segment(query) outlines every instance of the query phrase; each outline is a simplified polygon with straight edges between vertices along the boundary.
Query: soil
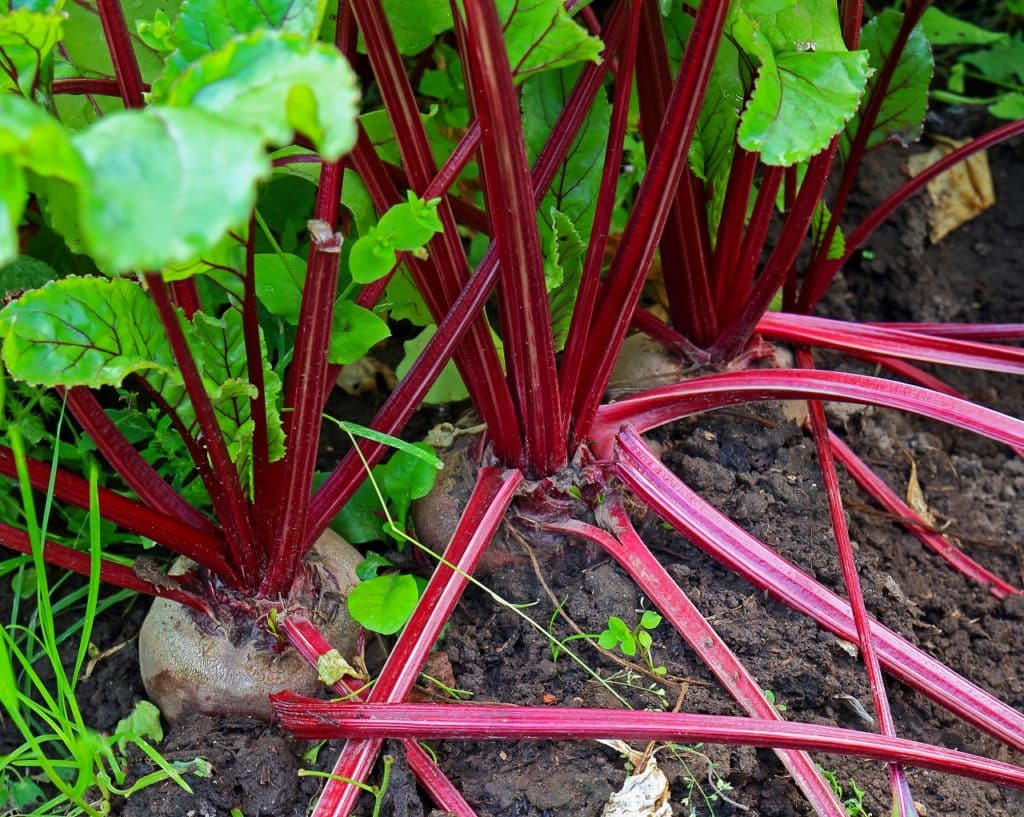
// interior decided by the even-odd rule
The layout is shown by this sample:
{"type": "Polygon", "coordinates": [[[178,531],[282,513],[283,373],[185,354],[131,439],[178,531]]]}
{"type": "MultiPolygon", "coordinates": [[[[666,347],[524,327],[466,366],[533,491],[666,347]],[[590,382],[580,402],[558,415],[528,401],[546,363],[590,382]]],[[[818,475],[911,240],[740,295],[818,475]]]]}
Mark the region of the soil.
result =
{"type": "MultiPolygon", "coordinates": [[[[872,258],[859,256],[829,298],[827,313],[860,319],[1018,321],[1024,313],[1024,278],[1019,274],[1019,239],[1024,221],[1024,159],[1020,147],[996,149],[991,157],[999,204],[934,247],[928,244],[923,198],[903,210],[871,240],[872,258]]],[[[707,499],[822,582],[843,593],[813,445],[775,406],[759,405],[690,419],[656,432],[666,463],[707,499]]],[[[1024,707],[1024,605],[1020,598],[999,602],[943,565],[843,479],[867,605],[880,620],[1018,709],[1024,707]]],[[[772,601],[707,558],[648,512],[636,509],[636,527],[690,597],[791,719],[870,730],[856,704],[872,710],[863,668],[839,640],[772,601]]],[[[911,458],[929,506],[977,559],[1010,581],[1024,583],[1020,543],[1024,538],[1024,464],[995,443],[874,407],[830,409],[831,425],[901,493],[906,487],[911,458]]],[[[311,748],[255,721],[195,718],[171,729],[160,749],[169,759],[207,758],[213,775],[188,778],[193,796],[168,781],[115,804],[114,815],[174,815],[296,817],[305,814],[319,786],[315,778],[296,776],[299,767],[329,769],[339,746],[323,746],[315,762],[302,756],[311,748]]],[[[594,743],[526,742],[431,742],[443,768],[482,817],[573,817],[597,814],[626,776],[624,760],[614,750],[594,743]]],[[[620,706],[613,696],[563,654],[554,661],[548,638],[471,588],[459,606],[435,661],[451,666],[455,688],[472,692],[472,699],[537,705],[620,706]]],[[[809,812],[771,751],[707,746],[661,748],[656,757],[670,780],[674,814],[795,817],[809,812]]],[[[742,714],[680,639],[665,623],[654,631],[653,662],[668,669],[661,682],[627,670],[583,642],[570,645],[633,706],[713,713],[742,714]]],[[[612,562],[574,548],[540,562],[540,571],[565,613],[587,633],[599,633],[613,614],[634,625],[651,605],[612,562]]],[[[103,616],[92,639],[101,650],[125,641],[124,649],[99,663],[80,689],[87,720],[99,730],[110,730],[143,694],[134,640],[144,611],[142,603],[103,616]]],[[[911,770],[909,779],[922,816],[985,814],[1000,817],[1024,814],[1024,793],[911,770]]],[[[889,691],[900,735],[1020,763],[1010,751],[959,722],[910,690],[891,681],[889,691]]],[[[513,603],[537,603],[527,612],[562,638],[571,634],[541,586],[530,560],[523,554],[487,577],[489,586],[513,603]]],[[[889,813],[884,769],[880,764],[819,755],[852,797],[851,779],[864,794],[864,809],[875,817],[889,813]]],[[[956,371],[950,382],[982,403],[1024,417],[1024,389],[1012,378],[956,371]]],[[[396,746],[397,759],[381,815],[429,817],[432,808],[419,794],[396,746]]],[[[900,178],[897,158],[884,152],[873,158],[857,208],[895,186],[900,178]]],[[[837,358],[821,359],[834,367],[863,372],[860,364],[837,358]]],[[[153,768],[142,756],[133,756],[132,774],[141,775],[153,768]]],[[[373,801],[364,796],[359,814],[370,815],[373,801]]],[[[10,735],[0,731],[0,751],[9,745],[10,735]]]]}

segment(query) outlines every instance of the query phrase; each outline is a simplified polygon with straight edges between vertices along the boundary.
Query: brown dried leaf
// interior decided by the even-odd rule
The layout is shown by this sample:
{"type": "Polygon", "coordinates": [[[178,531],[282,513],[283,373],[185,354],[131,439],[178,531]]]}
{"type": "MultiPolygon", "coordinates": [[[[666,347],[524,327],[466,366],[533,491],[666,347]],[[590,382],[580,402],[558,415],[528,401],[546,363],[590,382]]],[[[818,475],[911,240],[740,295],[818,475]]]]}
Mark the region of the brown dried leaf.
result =
{"type": "MultiPolygon", "coordinates": [[[[932,243],[937,243],[954,229],[992,206],[996,202],[993,184],[986,153],[980,151],[931,180],[926,186],[933,206],[929,215],[929,232],[932,243]]],[[[908,160],[908,170],[911,176],[915,176],[966,142],[935,137],[937,144],[929,152],[911,155],[908,160]]]]}

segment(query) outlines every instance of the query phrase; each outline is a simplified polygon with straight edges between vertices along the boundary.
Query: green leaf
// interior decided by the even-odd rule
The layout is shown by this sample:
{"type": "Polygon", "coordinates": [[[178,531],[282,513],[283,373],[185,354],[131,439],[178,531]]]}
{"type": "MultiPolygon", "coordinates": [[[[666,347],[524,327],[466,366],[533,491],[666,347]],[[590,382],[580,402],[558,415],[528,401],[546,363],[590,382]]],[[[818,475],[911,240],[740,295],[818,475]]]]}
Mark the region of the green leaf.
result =
{"type": "Polygon", "coordinates": [[[570,326],[586,253],[586,243],[577,232],[570,219],[554,208],[551,212],[552,220],[552,229],[549,245],[545,247],[546,257],[549,262],[557,266],[559,277],[558,283],[549,290],[549,301],[553,336],[556,353],[564,348],[570,326]]]}
{"type": "MultiPolygon", "coordinates": [[[[928,91],[934,67],[930,45],[919,24],[914,27],[897,64],[874,127],[867,142],[868,149],[875,147],[890,139],[894,139],[904,146],[919,139],[928,103],[928,91]]],[[[869,51],[869,63],[875,72],[868,82],[865,98],[870,98],[881,69],[892,50],[903,19],[902,15],[892,10],[887,10],[871,20],[862,30],[860,44],[869,51]]],[[[860,122],[859,112],[847,125],[842,145],[844,156],[860,122]]]]}
{"type": "Polygon", "coordinates": [[[662,622],[662,616],[655,612],[648,610],[649,611],[644,611],[641,617],[640,626],[648,630],[655,630],[662,622]]]}
{"type": "Polygon", "coordinates": [[[86,172],[81,158],[72,143],[70,136],[61,123],[38,106],[14,95],[0,94],[0,155],[10,155],[19,166],[40,176],[60,179],[73,184],[80,184],[86,172]]]}
{"type": "Polygon", "coordinates": [[[421,294],[414,284],[409,274],[404,268],[400,268],[388,284],[386,291],[386,298],[390,311],[390,317],[394,320],[407,320],[417,326],[423,327],[433,324],[433,318],[421,294]]]}
{"type": "MultiPolygon", "coordinates": [[[[468,398],[468,392],[453,361],[450,360],[424,398],[425,404],[439,404],[460,401],[468,398]]],[[[426,327],[415,337],[404,343],[404,357],[396,369],[396,375],[400,380],[404,377],[436,331],[435,324],[426,327]]]]}
{"type": "Polygon", "coordinates": [[[50,281],[60,277],[52,267],[44,262],[32,257],[23,255],[17,257],[4,267],[0,267],[0,301],[6,300],[9,295],[20,290],[26,290],[35,289],[43,286],[50,281]]]}
{"type": "Polygon", "coordinates": [[[348,610],[352,618],[368,630],[386,635],[394,634],[400,630],[412,614],[418,600],[418,590],[414,577],[407,574],[393,573],[374,578],[356,585],[348,596],[347,603],[348,610]]]}
{"type": "Polygon", "coordinates": [[[420,251],[434,235],[442,230],[442,224],[435,211],[440,199],[424,201],[410,191],[406,202],[394,206],[384,213],[377,224],[372,227],[353,244],[349,258],[350,273],[354,282],[362,284],[370,283],[384,277],[395,265],[398,251],[420,251]]]}
{"type": "Polygon", "coordinates": [[[431,447],[424,444],[415,444],[420,451],[432,457],[434,461],[410,453],[406,450],[397,451],[379,470],[373,469],[379,487],[387,499],[396,525],[401,530],[405,529],[408,512],[413,500],[426,496],[433,487],[437,474],[439,464],[431,447]]]}
{"type": "MultiPolygon", "coordinates": [[[[186,0],[165,43],[174,50],[167,58],[164,72],[153,87],[154,99],[162,99],[173,81],[188,65],[225,46],[232,40],[257,31],[272,30],[294,34],[309,42],[316,42],[326,11],[326,0],[205,0],[186,0]]],[[[154,18],[152,32],[160,27],[160,22],[154,18]]]]}
{"type": "Polygon", "coordinates": [[[220,116],[200,110],[150,108],[109,115],[73,139],[87,166],[90,178],[81,191],[81,227],[91,254],[103,271],[113,275],[135,269],[157,269],[173,263],[187,262],[216,245],[228,230],[245,224],[254,205],[257,181],[270,173],[260,138],[220,116]]]}
{"type": "MultiPolygon", "coordinates": [[[[828,227],[832,216],[824,202],[820,201],[816,205],[811,224],[811,236],[816,243],[820,242],[820,238],[828,227]]],[[[837,260],[842,258],[845,252],[845,239],[841,227],[834,232],[827,254],[828,260],[837,260]]]]}
{"type": "Polygon", "coordinates": [[[962,63],[972,66],[983,74],[985,79],[994,83],[1024,83],[1024,40],[1016,39],[989,49],[964,54],[960,59],[962,63]]]}
{"type": "Polygon", "coordinates": [[[436,470],[440,470],[443,466],[443,462],[437,457],[432,447],[422,443],[413,443],[383,432],[349,421],[336,421],[340,428],[352,436],[364,438],[393,448],[411,458],[420,460],[436,470]]]}
{"type": "Polygon", "coordinates": [[[497,6],[505,31],[505,43],[516,82],[522,82],[533,74],[587,61],[597,61],[603,47],[600,39],[589,34],[584,28],[574,21],[561,0],[532,0],[528,4],[515,0],[499,0],[497,6]]]}
{"type": "Polygon", "coordinates": [[[19,248],[19,240],[18,229],[28,196],[27,184],[23,173],[12,157],[0,154],[0,266],[9,263],[17,257],[19,248]]]}
{"type": "Polygon", "coordinates": [[[330,526],[352,544],[362,544],[367,542],[384,540],[382,528],[386,518],[379,498],[370,481],[366,480],[360,486],[332,522],[330,526]]]}
{"type": "Polygon", "coordinates": [[[310,42],[301,35],[268,31],[258,31],[230,42],[200,58],[181,73],[167,90],[167,103],[178,106],[191,105],[220,113],[236,124],[251,127],[269,143],[283,146],[291,141],[293,132],[303,133],[311,139],[324,159],[333,161],[351,149],[356,139],[359,96],[355,74],[337,50],[329,46],[310,42]]]}
{"type": "Polygon", "coordinates": [[[328,357],[330,363],[341,364],[350,363],[364,356],[374,345],[390,336],[390,331],[386,322],[373,312],[347,300],[338,300],[335,306],[328,357]]]}
{"type": "Polygon", "coordinates": [[[866,51],[849,52],[845,49],[839,27],[837,7],[827,0],[798,0],[786,9],[773,0],[746,3],[735,11],[731,25],[731,34],[743,50],[760,63],[752,93],[742,117],[738,135],[739,144],[747,150],[760,152],[764,164],[788,166],[804,160],[823,149],[854,113],[865,87],[868,71],[866,51]]]}
{"type": "MultiPolygon", "coordinates": [[[[381,0],[381,5],[387,16],[399,52],[404,55],[414,55],[419,53],[431,44],[436,36],[449,30],[454,26],[449,0],[381,0]]],[[[365,46],[360,39],[360,53],[366,53],[365,46]]]]}
{"type": "MultiPolygon", "coordinates": [[[[589,243],[606,148],[606,137],[610,123],[610,105],[606,95],[602,90],[597,95],[551,187],[541,203],[540,213],[550,215],[555,209],[569,221],[584,244],[589,243]]],[[[545,145],[580,72],[577,67],[558,71],[551,71],[532,77],[524,83],[521,97],[524,131],[529,160],[532,165],[545,145]]],[[[553,221],[542,218],[542,241],[549,240],[553,230],[553,221]]]]}
{"type": "Polygon", "coordinates": [[[994,103],[988,106],[988,111],[993,115],[997,117],[1009,120],[1024,119],[1024,93],[1017,92],[1005,93],[994,103]]]}
{"type": "Polygon", "coordinates": [[[156,310],[147,294],[134,281],[70,277],[49,283],[43,288],[28,292],[0,312],[0,335],[3,339],[2,357],[12,376],[33,385],[56,386],[88,386],[119,385],[128,374],[155,369],[170,373],[175,371],[172,356],[156,310]]]}
{"type": "Polygon", "coordinates": [[[7,9],[0,17],[0,60],[5,68],[0,73],[0,90],[15,88],[29,98],[44,66],[56,44],[61,40],[64,20],[61,3],[56,3],[51,8],[37,10],[22,8],[7,9]],[[8,71],[13,70],[17,76],[16,86],[8,71]]]}
{"type": "Polygon", "coordinates": [[[356,568],[356,572],[357,578],[361,581],[366,581],[377,576],[379,571],[383,567],[392,566],[393,563],[388,559],[375,551],[368,551],[366,555],[356,568]]]}
{"type": "Polygon", "coordinates": [[[302,293],[305,281],[306,261],[298,256],[287,253],[257,253],[254,257],[255,288],[257,296],[270,313],[285,320],[292,325],[297,325],[300,312],[302,293]]]}
{"type": "Polygon", "coordinates": [[[118,749],[123,754],[132,737],[141,738],[157,744],[163,740],[164,734],[160,720],[160,709],[149,701],[144,699],[137,702],[129,714],[117,722],[114,731],[114,735],[118,749]]]}
{"type": "Polygon", "coordinates": [[[1007,40],[1008,34],[1004,32],[992,32],[943,12],[933,6],[926,10],[921,20],[921,24],[929,41],[933,45],[983,45],[1007,40]]]}

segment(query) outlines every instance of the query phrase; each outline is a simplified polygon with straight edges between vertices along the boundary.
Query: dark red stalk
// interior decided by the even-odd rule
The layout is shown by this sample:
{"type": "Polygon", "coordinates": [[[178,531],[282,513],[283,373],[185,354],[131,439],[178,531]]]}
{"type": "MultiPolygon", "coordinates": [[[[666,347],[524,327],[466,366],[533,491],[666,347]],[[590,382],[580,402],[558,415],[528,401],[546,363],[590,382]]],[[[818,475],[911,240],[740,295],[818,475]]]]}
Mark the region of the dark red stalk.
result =
{"type": "Polygon", "coordinates": [[[724,362],[731,360],[740,354],[750,337],[758,320],[763,316],[772,300],[791,272],[827,182],[831,163],[838,145],[837,135],[825,150],[811,158],[802,184],[791,209],[787,214],[781,235],[758,278],[738,317],[728,323],[716,339],[710,350],[713,361],[724,362]]]}
{"type": "Polygon", "coordinates": [[[143,377],[137,375],[132,379],[148,399],[152,401],[162,414],[166,416],[188,452],[196,470],[208,493],[216,490],[215,479],[206,452],[195,438],[190,429],[186,427],[178,412],[160,393],[157,389],[143,377]]]}
{"type": "MultiPolygon", "coordinates": [[[[604,549],[634,580],[644,593],[669,620],[729,693],[751,717],[783,722],[782,716],[768,700],[758,683],[637,535],[619,497],[612,497],[599,511],[600,520],[610,528],[614,536],[600,528],[572,519],[550,525],[550,529],[590,541],[604,549]]],[[[801,752],[778,751],[779,758],[803,792],[818,817],[845,817],[846,812],[808,754],[801,752]]]]}
{"type": "MultiPolygon", "coordinates": [[[[743,233],[742,244],[738,262],[739,266],[736,279],[736,291],[746,293],[750,292],[765,245],[765,241],[772,222],[778,191],[783,179],[784,171],[782,167],[765,167],[749,223],[743,233]]],[[[727,299],[723,307],[728,309],[722,317],[722,323],[733,320],[739,315],[742,298],[730,303],[727,299]]]]}
{"type": "Polygon", "coordinates": [[[611,441],[623,425],[627,423],[642,433],[673,420],[710,410],[759,400],[800,399],[834,400],[895,408],[967,429],[1009,445],[1024,445],[1024,421],[964,400],[911,385],[873,377],[826,371],[762,370],[730,372],[705,376],[682,383],[651,390],[601,407],[590,436],[600,452],[609,452],[611,441]]]}
{"type": "MultiPolygon", "coordinates": [[[[510,461],[519,462],[522,454],[517,420],[510,390],[501,370],[501,364],[489,330],[479,316],[470,327],[467,342],[459,347],[455,360],[476,409],[488,427],[490,436],[499,452],[510,452],[510,461]],[[502,374],[487,379],[477,376],[481,366],[502,374]]],[[[369,139],[361,129],[359,140],[351,155],[352,162],[367,187],[376,208],[382,211],[405,200],[395,187],[369,139]]],[[[452,271],[444,269],[445,260],[432,252],[426,262],[407,256],[409,270],[435,321],[439,322],[451,307],[446,290],[437,283],[452,271]]],[[[451,289],[456,299],[462,286],[461,282],[451,289]]]]}
{"type": "Polygon", "coordinates": [[[856,134],[851,142],[836,195],[831,207],[831,214],[823,234],[816,243],[814,249],[814,258],[805,276],[798,302],[798,311],[809,312],[828,286],[833,276],[828,273],[827,261],[832,242],[859,173],[869,138],[875,126],[894,73],[912,32],[927,7],[928,3],[908,4],[904,11],[900,27],[895,40],[872,87],[871,92],[859,118],[856,134]]]}
{"type": "MultiPolygon", "coordinates": [[[[393,126],[403,163],[414,190],[420,194],[435,176],[437,170],[412,89],[381,4],[367,0],[349,0],[364,38],[377,83],[393,126]]],[[[523,460],[515,410],[486,322],[481,319],[472,326],[469,342],[459,355],[460,370],[474,400],[474,404],[488,428],[497,451],[503,461],[517,464],[523,460]]],[[[430,265],[419,268],[421,273],[427,269],[435,271],[432,277],[416,281],[420,291],[426,298],[430,292],[438,309],[428,301],[435,319],[439,321],[455,300],[470,274],[450,206],[443,199],[437,211],[444,231],[430,242],[430,265]]],[[[378,162],[375,152],[371,150],[367,161],[378,162]]]]}
{"type": "MultiPolygon", "coordinates": [[[[817,452],[847,596],[851,609],[876,715],[881,733],[893,739],[897,734],[879,662],[870,630],[870,624],[850,538],[823,404],[815,399],[807,402],[809,413],[809,424],[817,452]]],[[[904,771],[899,764],[890,764],[888,771],[894,806],[893,811],[894,817],[916,817],[917,814],[904,771]]],[[[807,349],[797,349],[797,361],[802,368],[813,368],[813,358],[807,349]]]]}
{"type": "Polygon", "coordinates": [[[467,50],[464,61],[482,131],[480,158],[485,195],[502,273],[499,282],[499,307],[510,383],[520,417],[527,468],[536,475],[548,475],[566,463],[565,437],[562,432],[561,406],[542,256],[520,113],[497,9],[488,3],[470,4],[465,7],[467,50]]]}
{"type": "MultiPolygon", "coordinates": [[[[377,430],[394,434],[406,423],[469,329],[468,321],[480,312],[497,279],[498,269],[495,248],[492,244],[481,263],[478,271],[459,295],[449,314],[439,324],[438,329],[411,370],[388,399],[370,425],[377,430]]],[[[532,178],[535,204],[540,202],[564,159],[600,87],[607,65],[605,59],[601,64],[586,66],[553,128],[549,141],[538,156],[532,178]]],[[[314,540],[353,493],[365,468],[362,460],[354,451],[346,456],[313,498],[307,542],[314,540]]],[[[622,37],[621,17],[614,12],[606,28],[606,52],[612,52],[622,37]]],[[[388,450],[385,446],[361,440],[358,445],[369,466],[378,462],[388,450]]],[[[427,189],[430,198],[440,194],[443,185],[458,173],[442,171],[427,189]]],[[[477,128],[471,127],[460,144],[469,146],[479,133],[477,128]]],[[[369,166],[369,157],[358,159],[369,166]]]]}
{"type": "MultiPolygon", "coordinates": [[[[483,553],[501,522],[507,508],[523,479],[522,472],[486,467],[478,471],[476,485],[441,562],[435,570],[412,616],[402,631],[368,697],[369,702],[397,702],[405,699],[419,674],[425,661],[467,584],[466,575],[472,575],[483,553]]],[[[365,780],[379,752],[382,740],[374,739],[366,741],[349,741],[343,749],[333,769],[335,777],[328,781],[310,817],[335,817],[349,814],[361,790],[343,780],[365,780]]]]}
{"type": "Polygon", "coordinates": [[[267,510],[273,505],[266,493],[270,483],[270,471],[268,421],[262,346],[259,323],[254,264],[255,254],[255,220],[251,217],[245,249],[245,273],[242,306],[243,336],[244,340],[248,380],[257,393],[250,399],[250,415],[253,421],[252,456],[252,494],[251,511],[254,522],[254,534],[261,549],[269,559],[271,552],[272,526],[267,519],[267,510]]]}
{"type": "Polygon", "coordinates": [[[192,403],[202,436],[201,441],[209,456],[211,465],[218,478],[214,484],[215,489],[210,498],[223,527],[231,564],[237,568],[243,586],[238,589],[254,590],[258,581],[257,554],[253,547],[251,521],[239,481],[237,470],[230,458],[212,404],[182,330],[177,312],[171,302],[167,286],[159,275],[150,273],[144,276],[163,324],[186,390],[192,403]]]}
{"type": "MultiPolygon", "coordinates": [[[[53,85],[53,95],[59,95],[116,96],[121,96],[121,90],[117,79],[88,78],[71,78],[67,79],[55,79],[53,85]]],[[[142,85],[143,91],[149,91],[149,85],[142,85]]]]}
{"type": "Polygon", "coordinates": [[[834,259],[823,265],[815,292],[809,292],[806,301],[813,306],[821,295],[814,296],[817,291],[823,293],[836,273],[868,239],[873,232],[891,215],[894,210],[927,185],[929,181],[975,153],[1011,138],[1024,132],[1024,118],[1001,126],[956,149],[902,185],[871,212],[846,238],[845,251],[841,259],[834,259]]]}
{"type": "MultiPolygon", "coordinates": [[[[100,564],[100,580],[121,587],[140,593],[171,599],[208,615],[213,615],[209,605],[199,597],[185,590],[154,585],[136,575],[131,568],[103,559],[100,564]]],[[[88,577],[92,574],[91,555],[87,552],[78,550],[46,540],[43,546],[43,557],[46,562],[59,568],[72,571],[88,577]]],[[[27,533],[4,522],[0,522],[0,545],[25,554],[32,554],[32,543],[27,533]]],[[[173,582],[178,582],[177,577],[166,577],[173,582]]]]}
{"type": "MultiPolygon", "coordinates": [[[[601,274],[615,199],[629,114],[629,101],[631,97],[643,0],[629,0],[625,6],[629,12],[629,29],[617,62],[615,90],[609,132],[591,233],[560,369],[561,406],[563,425],[562,433],[567,439],[579,380],[580,366],[585,351],[594,308],[601,284],[601,274]]],[[[613,59],[613,48],[606,41],[603,60],[613,59]]],[[[616,5],[616,20],[608,25],[620,29],[617,18],[620,5],[616,5]]]]}
{"type": "MultiPolygon", "coordinates": [[[[407,374],[388,398],[370,424],[375,430],[393,434],[401,429],[420,405],[422,400],[469,331],[472,322],[482,309],[497,282],[498,267],[492,252],[486,256],[479,271],[471,280],[407,374]]],[[[390,449],[385,445],[367,440],[358,440],[358,450],[350,451],[313,496],[309,513],[307,546],[322,532],[355,491],[365,470],[380,461],[390,449]]]]}
{"type": "MultiPolygon", "coordinates": [[[[855,642],[857,636],[849,604],[735,524],[674,476],[649,450],[635,430],[627,426],[617,437],[618,459],[612,469],[641,500],[711,557],[775,599],[817,622],[819,626],[847,641],[855,642]]],[[[1024,715],[962,677],[876,621],[871,620],[871,631],[884,669],[946,709],[1017,750],[1024,750],[1024,715]]]]}
{"type": "Polygon", "coordinates": [[[144,104],[142,79],[137,59],[132,46],[130,37],[120,3],[116,0],[97,0],[97,7],[122,100],[127,108],[141,108],[144,104]]]}
{"type": "MultiPolygon", "coordinates": [[[[221,557],[225,543],[220,536],[194,527],[177,518],[152,509],[136,501],[104,488],[99,488],[99,504],[101,516],[119,526],[139,535],[151,538],[163,546],[189,558],[228,580],[238,580],[235,572],[221,557]]],[[[86,480],[62,469],[56,469],[52,495],[57,499],[83,509],[89,509],[89,486],[86,480]]],[[[26,469],[33,488],[40,491],[48,491],[51,474],[51,464],[28,457],[26,461],[26,469]]],[[[10,449],[0,446],[0,474],[13,478],[17,476],[16,464],[10,449]]]]}
{"type": "Polygon", "coordinates": [[[988,588],[992,595],[1000,599],[1023,591],[1002,579],[980,565],[961,550],[945,535],[930,528],[924,520],[835,434],[830,431],[830,441],[836,457],[859,486],[885,509],[896,516],[902,525],[923,544],[941,557],[955,569],[967,577],[988,588]]]}
{"type": "Polygon", "coordinates": [[[666,223],[681,178],[687,167],[687,155],[699,114],[699,100],[703,99],[720,37],[728,14],[728,0],[707,0],[698,10],[667,109],[665,123],[650,158],[646,175],[640,188],[600,299],[591,333],[591,353],[583,360],[580,381],[587,384],[586,390],[579,393],[574,411],[576,423],[569,449],[574,449],[588,434],[640,295],[646,275],[666,223]]]}
{"type": "Polygon", "coordinates": [[[1024,349],[928,335],[913,331],[786,313],[766,312],[757,323],[756,331],[766,338],[811,346],[905,358],[951,366],[957,366],[1024,375],[1024,349]]]}
{"type": "Polygon", "coordinates": [[[859,42],[863,11],[863,0],[841,0],[840,7],[841,29],[846,46],[850,50],[856,50],[859,42]]]}
{"type": "Polygon", "coordinates": [[[184,523],[209,533],[216,532],[217,528],[207,517],[185,501],[139,453],[110,419],[93,394],[86,387],[76,387],[64,391],[68,408],[79,424],[96,446],[98,451],[130,488],[149,506],[169,516],[178,518],[184,523]]]}
{"type": "Polygon", "coordinates": [[[903,739],[888,738],[871,733],[812,724],[770,721],[754,718],[665,712],[462,704],[363,704],[335,703],[284,693],[272,697],[276,712],[285,727],[298,736],[311,739],[338,737],[369,739],[396,736],[420,739],[512,740],[532,739],[555,740],[618,739],[622,740],[743,745],[765,748],[786,748],[864,757],[973,778],[1019,789],[1024,788],[1024,768],[967,753],[903,739]]]}
{"type": "Polygon", "coordinates": [[[270,550],[272,554],[260,587],[261,593],[271,596],[284,595],[290,587],[305,552],[305,534],[321,427],[322,398],[327,382],[327,356],[337,289],[341,239],[333,232],[337,223],[343,163],[323,164],[314,215],[328,231],[328,237],[312,235],[294,350],[285,388],[284,408],[285,456],[271,467],[276,519],[270,550]]]}
{"type": "MultiPolygon", "coordinates": [[[[701,185],[690,169],[686,157],[690,143],[687,137],[685,148],[681,146],[682,164],[681,179],[670,194],[675,197],[659,243],[665,284],[673,326],[699,346],[709,344],[715,336],[716,322],[710,281],[711,261],[711,244],[706,215],[706,205],[701,185]]],[[[667,115],[672,88],[671,72],[659,2],[655,0],[636,0],[642,4],[641,43],[637,63],[637,92],[640,105],[641,131],[648,157],[652,157],[667,115]]],[[[698,113],[704,92],[701,86],[689,102],[698,113]]],[[[706,56],[709,72],[714,60],[717,40],[706,56]]]]}
{"type": "MultiPolygon", "coordinates": [[[[475,813],[459,792],[422,747],[415,740],[402,740],[409,765],[420,784],[428,791],[438,808],[457,817],[476,817],[475,813]]],[[[332,646],[306,617],[300,614],[291,613],[278,618],[278,625],[290,643],[313,667],[317,667],[320,658],[331,652],[332,646]]],[[[361,701],[360,689],[364,686],[358,679],[347,677],[332,685],[332,689],[347,700],[361,701]]]]}
{"type": "MultiPolygon", "coordinates": [[[[745,227],[749,202],[760,155],[735,145],[718,228],[711,268],[711,278],[714,288],[714,309],[717,315],[722,315],[726,306],[743,301],[748,290],[749,282],[745,280],[745,267],[741,262],[746,247],[741,239],[746,233],[745,227]]],[[[710,342],[710,337],[704,343],[710,342]]]]}

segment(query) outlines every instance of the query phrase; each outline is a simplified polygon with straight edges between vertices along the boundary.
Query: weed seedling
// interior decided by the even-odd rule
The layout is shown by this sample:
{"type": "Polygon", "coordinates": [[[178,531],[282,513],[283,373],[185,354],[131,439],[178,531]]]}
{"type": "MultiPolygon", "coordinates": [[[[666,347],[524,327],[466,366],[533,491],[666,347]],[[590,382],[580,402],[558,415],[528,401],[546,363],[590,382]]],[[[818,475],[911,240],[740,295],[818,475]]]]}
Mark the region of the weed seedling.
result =
{"type": "Polygon", "coordinates": [[[667,671],[664,666],[656,666],[653,660],[652,653],[653,640],[651,634],[662,622],[662,616],[652,611],[644,611],[637,625],[630,629],[619,616],[609,616],[607,628],[597,635],[598,644],[605,649],[612,650],[618,646],[622,653],[629,657],[640,655],[650,671],[658,675],[665,675],[667,671]]]}

